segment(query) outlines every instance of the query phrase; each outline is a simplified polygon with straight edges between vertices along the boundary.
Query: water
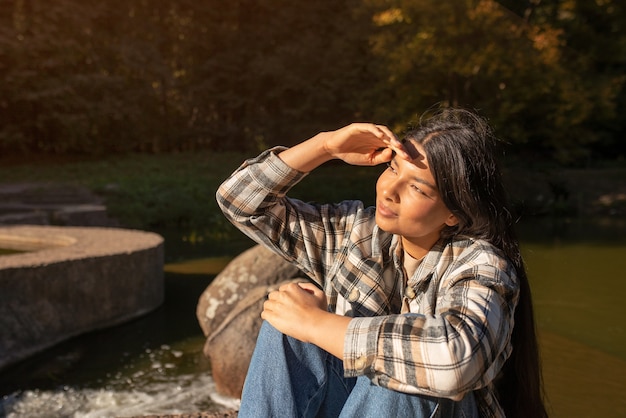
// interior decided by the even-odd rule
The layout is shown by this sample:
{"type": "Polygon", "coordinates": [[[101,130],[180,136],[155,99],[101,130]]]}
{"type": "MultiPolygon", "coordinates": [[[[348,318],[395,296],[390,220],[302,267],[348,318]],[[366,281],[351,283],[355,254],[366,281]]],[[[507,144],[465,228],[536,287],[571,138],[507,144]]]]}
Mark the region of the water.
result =
{"type": "Polygon", "coordinates": [[[107,387],[93,389],[89,388],[74,388],[67,385],[55,390],[31,390],[18,394],[9,395],[2,400],[8,417],[69,417],[84,418],[136,416],[155,414],[182,414],[191,411],[205,411],[213,409],[211,397],[206,394],[214,390],[213,382],[208,375],[188,374],[190,375],[177,375],[175,379],[165,378],[160,382],[142,385],[134,385],[131,389],[125,388],[115,389],[107,387]]]}
{"type": "Polygon", "coordinates": [[[552,417],[604,417],[609,418],[626,417],[626,326],[623,319],[624,294],[626,294],[626,220],[606,219],[593,222],[581,221],[537,222],[521,227],[524,254],[531,283],[539,332],[541,354],[543,358],[545,384],[552,417]]]}
{"type": "MultiPolygon", "coordinates": [[[[69,341],[0,374],[0,394],[5,415],[12,418],[30,417],[124,417],[140,415],[186,413],[223,410],[237,406],[236,400],[221,398],[215,393],[208,362],[201,352],[205,340],[194,316],[198,297],[231,256],[250,246],[248,240],[234,241],[216,248],[197,234],[181,234],[176,231],[161,231],[166,239],[167,268],[166,277],[166,300],[163,306],[151,314],[127,324],[94,333],[69,341]]],[[[544,369],[544,377],[551,417],[626,417],[626,331],[621,312],[626,284],[626,222],[612,219],[592,222],[551,220],[522,224],[520,231],[534,298],[544,369]]]]}

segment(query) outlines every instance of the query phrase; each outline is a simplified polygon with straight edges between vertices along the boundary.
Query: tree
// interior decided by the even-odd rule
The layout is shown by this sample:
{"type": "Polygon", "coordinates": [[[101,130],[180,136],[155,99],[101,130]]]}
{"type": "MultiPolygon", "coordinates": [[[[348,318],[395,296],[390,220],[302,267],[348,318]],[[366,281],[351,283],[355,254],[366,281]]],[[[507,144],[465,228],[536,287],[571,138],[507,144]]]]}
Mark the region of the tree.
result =
{"type": "MultiPolygon", "coordinates": [[[[416,117],[415,113],[435,103],[473,107],[490,116],[500,136],[522,149],[549,156],[566,163],[586,158],[590,142],[597,141],[597,135],[589,126],[597,110],[609,114],[614,103],[608,87],[620,83],[613,78],[610,82],[595,77],[593,83],[588,83],[588,73],[580,70],[580,66],[573,67],[564,28],[554,24],[553,18],[563,18],[564,4],[543,5],[539,10],[524,9],[514,13],[493,0],[469,0],[441,3],[433,0],[413,1],[389,1],[369,0],[369,4],[379,29],[373,36],[374,51],[379,57],[379,71],[391,88],[380,86],[374,97],[382,98],[395,106],[378,110],[380,117],[391,119],[398,128],[416,117]],[[552,17],[537,18],[541,14],[552,17]]],[[[532,2],[530,6],[537,7],[538,2],[532,2]]]]}
{"type": "Polygon", "coordinates": [[[587,94],[588,112],[575,135],[585,137],[588,142],[580,144],[584,147],[583,153],[590,156],[611,157],[626,155],[626,143],[624,139],[626,131],[626,122],[622,116],[626,110],[626,9],[622,2],[614,0],[592,1],[571,0],[565,1],[544,1],[538,1],[529,17],[530,21],[540,24],[549,23],[562,32],[563,46],[563,66],[580,75],[580,85],[587,94]]]}
{"type": "Polygon", "coordinates": [[[285,0],[236,0],[231,2],[178,0],[157,3],[146,0],[58,0],[52,3],[41,0],[6,0],[0,7],[0,153],[102,154],[124,152],[162,152],[208,148],[215,150],[263,148],[275,144],[291,144],[322,129],[331,129],[356,119],[391,124],[398,132],[433,104],[470,106],[489,116],[499,135],[513,144],[516,151],[554,158],[566,163],[584,161],[593,155],[612,156],[616,148],[624,153],[624,132],[626,43],[624,7],[615,0],[591,2],[579,0],[462,0],[451,2],[428,0],[325,0],[295,3],[285,0]]]}
{"type": "Polygon", "coordinates": [[[364,34],[363,21],[352,13],[352,3],[345,1],[294,2],[283,0],[250,1],[240,0],[221,5],[218,13],[214,10],[206,10],[199,20],[208,34],[208,44],[194,50],[199,63],[193,74],[194,95],[199,103],[200,118],[211,133],[215,148],[241,147],[242,142],[249,140],[254,147],[261,147],[275,143],[290,144],[324,127],[335,127],[352,119],[358,106],[355,93],[366,79],[367,38],[364,34]]]}

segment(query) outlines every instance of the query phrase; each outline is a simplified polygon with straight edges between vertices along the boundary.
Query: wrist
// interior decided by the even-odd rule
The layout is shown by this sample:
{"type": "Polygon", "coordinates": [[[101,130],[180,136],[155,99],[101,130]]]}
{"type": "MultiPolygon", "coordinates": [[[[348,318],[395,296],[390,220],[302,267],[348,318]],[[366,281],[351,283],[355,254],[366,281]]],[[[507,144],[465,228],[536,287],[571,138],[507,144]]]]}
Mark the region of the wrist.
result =
{"type": "Polygon", "coordinates": [[[312,324],[310,328],[309,338],[309,342],[321,348],[339,358],[343,358],[343,350],[345,334],[351,318],[321,310],[312,317],[312,324]]]}
{"type": "Polygon", "coordinates": [[[326,144],[326,140],[324,132],[316,135],[308,140],[294,146],[280,153],[279,156],[286,164],[293,168],[302,172],[309,172],[326,162],[334,158],[328,151],[326,144]]]}

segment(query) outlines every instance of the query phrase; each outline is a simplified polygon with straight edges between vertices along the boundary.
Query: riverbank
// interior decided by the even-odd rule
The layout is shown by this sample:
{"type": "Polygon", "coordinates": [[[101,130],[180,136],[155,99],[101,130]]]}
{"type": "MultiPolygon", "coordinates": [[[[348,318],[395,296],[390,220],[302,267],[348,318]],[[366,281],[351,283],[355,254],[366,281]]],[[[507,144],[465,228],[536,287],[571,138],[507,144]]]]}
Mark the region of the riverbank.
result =
{"type": "MultiPolygon", "coordinates": [[[[102,199],[110,215],[124,226],[147,230],[172,227],[192,230],[208,239],[222,239],[232,237],[234,230],[219,213],[214,197],[216,188],[248,155],[233,153],[215,153],[204,152],[155,155],[127,155],[95,160],[40,160],[33,162],[0,160],[0,183],[16,183],[35,182],[86,187],[102,199]]],[[[504,168],[504,176],[513,205],[522,217],[545,216],[571,217],[584,216],[623,218],[626,214],[626,166],[617,162],[598,164],[586,169],[561,168],[549,165],[522,164],[517,161],[504,168]]],[[[374,202],[374,184],[382,168],[352,167],[337,163],[331,163],[323,166],[307,178],[292,191],[292,196],[317,201],[339,201],[345,199],[359,199],[370,205],[374,202]]]]}

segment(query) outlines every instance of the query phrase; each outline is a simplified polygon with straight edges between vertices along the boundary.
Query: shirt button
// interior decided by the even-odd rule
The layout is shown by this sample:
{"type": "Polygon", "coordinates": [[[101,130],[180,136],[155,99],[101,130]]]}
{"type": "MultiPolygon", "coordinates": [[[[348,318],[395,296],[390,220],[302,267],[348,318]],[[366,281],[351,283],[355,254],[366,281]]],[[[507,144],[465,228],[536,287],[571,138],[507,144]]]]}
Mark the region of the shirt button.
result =
{"type": "Polygon", "coordinates": [[[355,368],[359,370],[361,370],[365,368],[365,359],[362,355],[355,360],[355,368]]]}
{"type": "Polygon", "coordinates": [[[360,296],[360,292],[358,288],[354,288],[350,293],[348,297],[348,301],[350,302],[354,302],[358,300],[360,296]]]}
{"type": "Polygon", "coordinates": [[[416,295],[414,290],[412,287],[408,286],[407,287],[405,290],[405,296],[409,299],[414,299],[416,295]]]}

